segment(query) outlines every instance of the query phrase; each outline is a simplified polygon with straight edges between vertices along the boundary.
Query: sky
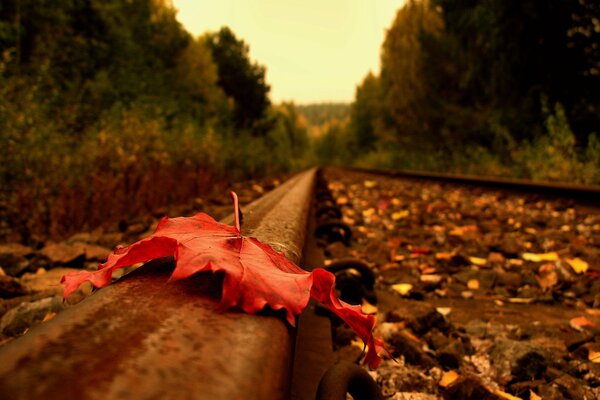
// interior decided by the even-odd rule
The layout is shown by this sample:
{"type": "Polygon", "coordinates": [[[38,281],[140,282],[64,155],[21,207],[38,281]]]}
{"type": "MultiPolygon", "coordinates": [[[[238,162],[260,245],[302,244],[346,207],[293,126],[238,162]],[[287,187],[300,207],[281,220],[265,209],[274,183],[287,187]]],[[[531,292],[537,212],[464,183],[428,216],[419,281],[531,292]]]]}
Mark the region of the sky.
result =
{"type": "Polygon", "coordinates": [[[370,70],[376,74],[379,70],[379,53],[386,29],[391,25],[396,12],[405,0],[174,0],[173,4],[178,11],[177,18],[189,32],[196,36],[208,31],[217,31],[223,26],[229,26],[239,39],[249,45],[251,58],[267,68],[267,81],[271,86],[271,101],[293,101],[297,104],[320,102],[350,102],[354,97],[356,87],[370,70]]]}

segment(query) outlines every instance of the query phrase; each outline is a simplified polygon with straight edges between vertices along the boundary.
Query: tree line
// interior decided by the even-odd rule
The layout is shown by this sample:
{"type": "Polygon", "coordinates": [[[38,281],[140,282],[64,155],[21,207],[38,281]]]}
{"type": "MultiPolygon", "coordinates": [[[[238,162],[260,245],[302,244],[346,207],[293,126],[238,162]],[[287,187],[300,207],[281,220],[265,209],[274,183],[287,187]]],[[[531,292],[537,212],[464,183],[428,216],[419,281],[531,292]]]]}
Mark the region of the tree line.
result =
{"type": "Polygon", "coordinates": [[[409,0],[397,13],[385,36],[381,49],[381,70],[379,74],[369,73],[357,87],[349,121],[341,133],[338,127],[322,138],[338,150],[338,162],[352,162],[372,166],[477,173],[528,178],[600,183],[600,141],[598,135],[600,116],[600,50],[598,46],[600,31],[600,4],[587,0],[409,0]]]}
{"type": "Polygon", "coordinates": [[[0,204],[0,236],[17,232],[24,241],[38,233],[57,235],[144,213],[168,203],[183,203],[208,191],[213,183],[227,179],[238,179],[296,169],[302,161],[298,156],[307,146],[307,134],[291,104],[272,105],[270,101],[265,67],[251,59],[249,46],[227,27],[195,38],[176,20],[176,11],[168,0],[7,0],[0,3],[0,204]]]}

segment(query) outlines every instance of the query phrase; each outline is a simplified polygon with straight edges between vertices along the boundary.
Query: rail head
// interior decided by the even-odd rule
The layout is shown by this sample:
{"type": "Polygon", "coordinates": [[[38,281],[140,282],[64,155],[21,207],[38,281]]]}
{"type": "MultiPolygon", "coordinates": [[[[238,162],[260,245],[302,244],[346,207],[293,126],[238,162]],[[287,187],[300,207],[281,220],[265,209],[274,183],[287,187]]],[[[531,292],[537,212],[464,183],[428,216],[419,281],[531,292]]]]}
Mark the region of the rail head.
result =
{"type": "MultiPolygon", "coordinates": [[[[91,399],[287,399],[292,359],[293,333],[283,318],[267,314],[250,315],[235,311],[217,312],[222,276],[203,273],[181,281],[169,282],[168,277],[173,265],[173,260],[163,259],[150,262],[114,284],[100,290],[92,296],[0,349],[0,392],[3,398],[17,399],[66,398],[91,399]]],[[[276,247],[296,263],[300,261],[315,174],[314,168],[296,176],[245,209],[244,233],[276,247]]]]}

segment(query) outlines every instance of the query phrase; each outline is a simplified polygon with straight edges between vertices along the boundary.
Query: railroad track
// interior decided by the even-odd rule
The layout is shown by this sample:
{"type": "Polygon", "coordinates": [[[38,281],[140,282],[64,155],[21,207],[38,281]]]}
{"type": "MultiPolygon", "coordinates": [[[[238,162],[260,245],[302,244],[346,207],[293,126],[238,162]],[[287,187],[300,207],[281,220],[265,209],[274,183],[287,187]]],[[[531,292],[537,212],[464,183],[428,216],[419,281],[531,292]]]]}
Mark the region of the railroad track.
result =
{"type": "MultiPolygon", "coordinates": [[[[350,390],[357,400],[375,395],[368,376],[348,365],[326,373],[335,361],[331,347],[331,326],[328,318],[319,315],[318,308],[312,305],[300,316],[298,331],[290,329],[281,317],[268,312],[256,315],[234,312],[216,313],[220,282],[218,276],[201,275],[179,282],[166,282],[173,265],[169,259],[151,262],[122,279],[0,349],[0,394],[6,399],[71,398],[89,399],[102,398],[144,399],[163,398],[223,399],[313,399],[318,390],[323,399],[350,390]],[[324,374],[330,379],[317,388],[324,374]]],[[[322,181],[320,191],[314,192],[318,172],[313,169],[298,175],[244,209],[244,233],[267,243],[300,265],[319,266],[323,260],[319,253],[323,241],[350,242],[352,230],[339,221],[335,200],[327,198],[327,183],[322,181]],[[320,201],[310,211],[314,196],[320,201]]],[[[514,191],[524,191],[573,200],[597,208],[600,188],[571,185],[534,184],[519,181],[495,180],[430,174],[359,170],[381,176],[458,183],[514,191]]]]}

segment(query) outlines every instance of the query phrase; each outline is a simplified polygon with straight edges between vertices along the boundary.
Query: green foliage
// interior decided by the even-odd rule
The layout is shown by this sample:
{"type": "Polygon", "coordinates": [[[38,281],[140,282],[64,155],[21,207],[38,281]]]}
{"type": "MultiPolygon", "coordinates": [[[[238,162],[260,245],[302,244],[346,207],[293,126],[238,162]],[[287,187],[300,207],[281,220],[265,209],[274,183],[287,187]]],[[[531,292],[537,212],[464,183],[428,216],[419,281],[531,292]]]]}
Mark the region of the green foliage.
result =
{"type": "Polygon", "coordinates": [[[295,106],[299,114],[301,114],[305,120],[306,124],[313,127],[321,126],[334,119],[340,121],[344,120],[349,116],[350,105],[347,103],[317,103],[315,104],[297,105],[295,106]]]}
{"type": "Polygon", "coordinates": [[[250,61],[248,47],[227,28],[204,37],[192,38],[175,19],[175,11],[167,0],[52,1],[8,0],[0,4],[0,211],[0,235],[28,241],[36,234],[63,236],[73,231],[114,223],[125,216],[134,217],[171,203],[184,203],[206,192],[219,182],[298,169],[309,161],[307,132],[292,104],[270,107],[264,67],[250,61]]]}
{"type": "Polygon", "coordinates": [[[265,79],[266,68],[256,63],[252,63],[249,57],[249,47],[242,40],[238,40],[229,28],[223,27],[219,32],[206,36],[206,42],[212,54],[213,59],[218,68],[218,85],[223,88],[226,95],[234,101],[234,119],[236,128],[241,129],[255,128],[253,132],[257,133],[257,123],[264,117],[270,103],[268,97],[270,88],[265,79]]]}
{"type": "MultiPolygon", "coordinates": [[[[369,74],[358,87],[345,136],[340,133],[322,140],[348,143],[344,158],[360,165],[503,176],[591,183],[600,183],[599,146],[595,132],[600,124],[600,79],[600,52],[597,48],[599,5],[586,0],[527,0],[519,2],[496,0],[475,1],[453,0],[409,0],[397,13],[385,37],[381,51],[381,72],[379,76],[369,74]],[[547,104],[554,104],[552,111],[547,104]]],[[[322,151],[324,163],[335,156],[322,151]]]]}

